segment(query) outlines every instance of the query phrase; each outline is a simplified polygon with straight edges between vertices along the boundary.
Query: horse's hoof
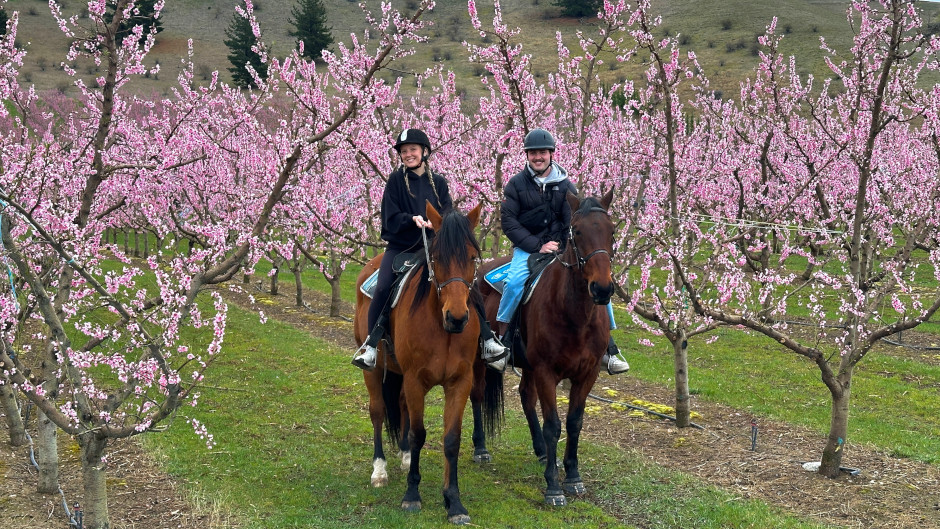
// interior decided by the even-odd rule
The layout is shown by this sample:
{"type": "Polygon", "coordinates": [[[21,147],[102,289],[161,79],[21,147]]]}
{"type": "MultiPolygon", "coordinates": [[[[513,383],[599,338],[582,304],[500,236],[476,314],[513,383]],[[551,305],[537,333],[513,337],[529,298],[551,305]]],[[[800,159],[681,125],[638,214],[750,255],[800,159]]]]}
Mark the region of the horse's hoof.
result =
{"type": "Polygon", "coordinates": [[[574,482],[567,482],[563,483],[563,488],[566,493],[580,496],[586,494],[586,487],[582,481],[579,480],[574,482]]]}
{"type": "Polygon", "coordinates": [[[492,460],[492,456],[487,450],[483,450],[473,455],[473,461],[477,463],[490,463],[492,460]]]}
{"type": "Polygon", "coordinates": [[[545,504],[552,506],[566,506],[567,502],[565,497],[562,491],[553,491],[551,492],[546,492],[545,497],[545,504]]]}
{"type": "Polygon", "coordinates": [[[402,509],[408,512],[417,512],[421,510],[421,501],[402,501],[401,506],[402,509]]]}
{"type": "Polygon", "coordinates": [[[470,519],[469,515],[465,514],[454,515],[449,517],[448,519],[452,524],[457,525],[467,525],[470,523],[470,519]]]}
{"type": "Polygon", "coordinates": [[[385,459],[375,459],[373,462],[374,471],[371,477],[371,483],[374,488],[383,487],[388,485],[388,477],[385,459]]]}

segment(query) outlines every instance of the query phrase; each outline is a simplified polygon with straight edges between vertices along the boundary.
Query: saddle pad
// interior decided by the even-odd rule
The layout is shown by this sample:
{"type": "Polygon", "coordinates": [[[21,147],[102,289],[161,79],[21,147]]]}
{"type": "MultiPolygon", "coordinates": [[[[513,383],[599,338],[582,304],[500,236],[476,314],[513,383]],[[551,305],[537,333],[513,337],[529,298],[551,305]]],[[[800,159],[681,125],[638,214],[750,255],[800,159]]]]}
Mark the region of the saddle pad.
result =
{"type": "MultiPolygon", "coordinates": [[[[396,306],[403,290],[403,286],[407,283],[416,268],[413,263],[410,268],[406,268],[403,274],[398,275],[393,285],[393,290],[391,294],[391,308],[396,306]]],[[[360,291],[368,298],[372,300],[377,281],[379,270],[376,270],[366,279],[360,287],[360,291]]]]}
{"type": "Polygon", "coordinates": [[[488,272],[484,277],[487,283],[502,295],[505,286],[511,262],[508,262],[488,272]]]}
{"type": "MultiPolygon", "coordinates": [[[[508,262],[487,273],[484,278],[488,284],[501,294],[503,293],[511,262],[508,262]]],[[[542,267],[536,271],[534,277],[530,277],[526,284],[522,301],[522,304],[526,304],[529,300],[534,290],[540,279],[546,265],[555,259],[551,259],[546,261],[542,267]]]]}

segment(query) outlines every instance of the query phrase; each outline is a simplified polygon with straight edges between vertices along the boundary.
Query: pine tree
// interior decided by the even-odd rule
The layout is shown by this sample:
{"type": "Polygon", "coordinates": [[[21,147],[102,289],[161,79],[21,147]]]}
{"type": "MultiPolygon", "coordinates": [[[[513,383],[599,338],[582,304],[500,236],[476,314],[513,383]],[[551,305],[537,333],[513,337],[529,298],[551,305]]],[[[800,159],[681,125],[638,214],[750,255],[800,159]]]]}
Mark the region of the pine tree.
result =
{"type": "Polygon", "coordinates": [[[562,16],[575,17],[595,17],[603,4],[602,0],[555,0],[554,5],[562,8],[562,16]]]}
{"type": "Polygon", "coordinates": [[[321,51],[329,47],[334,42],[331,33],[331,27],[327,27],[327,13],[322,0],[298,0],[291,10],[291,18],[290,22],[295,28],[288,33],[304,43],[304,49],[303,56],[315,60],[321,58],[321,51]]]}
{"type": "Polygon", "coordinates": [[[241,87],[255,86],[255,80],[246,67],[249,63],[263,80],[267,78],[267,65],[261,59],[260,55],[251,49],[257,42],[253,32],[249,20],[235,13],[230,26],[226,29],[225,33],[228,38],[224,41],[230,51],[227,57],[233,66],[228,69],[232,74],[234,84],[241,87]]]}
{"type": "MultiPolygon", "coordinates": [[[[132,14],[121,21],[116,37],[116,43],[120,46],[126,36],[131,35],[132,29],[136,26],[142,26],[142,36],[146,37],[154,26],[157,33],[161,32],[163,29],[161,20],[155,16],[155,4],[157,0],[135,0],[134,4],[137,11],[136,15],[132,14]]],[[[110,22],[113,18],[116,5],[109,3],[105,21],[110,22]]]]}

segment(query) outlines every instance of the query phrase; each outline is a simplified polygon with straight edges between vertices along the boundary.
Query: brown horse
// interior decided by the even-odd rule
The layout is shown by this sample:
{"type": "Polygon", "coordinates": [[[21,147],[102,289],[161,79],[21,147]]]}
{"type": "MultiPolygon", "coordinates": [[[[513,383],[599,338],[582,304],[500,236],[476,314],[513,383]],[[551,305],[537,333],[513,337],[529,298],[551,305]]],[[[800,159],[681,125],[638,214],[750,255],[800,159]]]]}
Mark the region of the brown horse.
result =
{"type": "MultiPolygon", "coordinates": [[[[611,273],[611,261],[614,227],[607,211],[613,198],[612,189],[600,199],[587,198],[582,201],[569,192],[567,199],[573,213],[566,248],[545,270],[528,303],[521,306],[519,332],[525,347],[526,363],[514,357],[514,363],[522,368],[522,378],[519,387],[523,409],[528,423],[536,456],[546,462],[545,475],[547,486],[544,501],[551,505],[566,505],[565,492],[580,495],[586,492],[578,467],[578,445],[584,417],[586,399],[597,378],[600,360],[606,350],[610,334],[608,314],[604,306],[609,302],[614,289],[611,273]],[[567,441],[564,455],[565,481],[560,485],[556,454],[561,427],[556,398],[556,388],[562,379],[569,379],[571,383],[566,423],[567,441]],[[535,408],[538,401],[545,424],[540,426],[535,408]]],[[[483,280],[484,274],[509,260],[505,258],[484,265],[477,273],[489,321],[494,325],[500,294],[483,280]]]]}
{"type": "MultiPolygon", "coordinates": [[[[363,373],[369,393],[374,445],[372,485],[383,486],[388,482],[382,439],[383,421],[404,454],[401,468],[408,469],[408,487],[401,504],[403,509],[413,511],[421,509],[419,462],[426,435],[424,420],[425,396],[433,386],[442,385],[445,397],[444,424],[444,502],[449,520],[456,524],[469,524],[470,518],[460,499],[457,476],[457,460],[460,447],[463,413],[474,382],[474,369],[482,374],[482,362],[478,357],[480,324],[471,296],[478,296],[473,286],[474,274],[481,253],[473,231],[479,221],[481,204],[465,216],[453,211],[443,217],[428,203],[425,212],[436,234],[428,248],[429,262],[421,264],[405,285],[399,304],[391,310],[388,327],[391,337],[391,347],[384,341],[380,346],[376,369],[363,373]]],[[[357,343],[362,344],[368,335],[367,322],[369,299],[357,289],[357,307],[354,324],[357,343]]],[[[503,404],[490,389],[485,392],[490,397],[485,400],[483,387],[473,391],[484,403],[487,424],[494,424],[503,404]]],[[[481,431],[484,420],[478,419],[474,427],[475,461],[489,461],[481,431]]],[[[381,255],[370,261],[357,277],[358,288],[381,263],[381,255]]],[[[473,408],[475,416],[482,405],[475,401],[473,408]]],[[[501,377],[496,385],[502,395],[501,377]]]]}

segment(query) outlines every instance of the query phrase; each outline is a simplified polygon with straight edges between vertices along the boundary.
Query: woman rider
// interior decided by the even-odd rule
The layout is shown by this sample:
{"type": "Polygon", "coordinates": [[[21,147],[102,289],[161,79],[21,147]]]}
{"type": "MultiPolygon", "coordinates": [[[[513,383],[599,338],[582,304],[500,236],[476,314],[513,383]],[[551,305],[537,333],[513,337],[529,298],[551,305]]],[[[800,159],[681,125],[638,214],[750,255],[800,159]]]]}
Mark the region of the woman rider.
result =
{"type": "MultiPolygon", "coordinates": [[[[431,223],[423,217],[428,200],[442,215],[451,209],[453,204],[445,177],[433,171],[428,163],[431,145],[426,133],[419,129],[405,129],[398,137],[394,146],[402,164],[389,175],[381,203],[382,239],[388,243],[382,259],[373,298],[369,307],[368,320],[369,335],[352,362],[356,366],[368,371],[376,367],[377,345],[384,335],[384,316],[391,293],[391,286],[394,278],[393,265],[396,256],[403,252],[414,252],[423,248],[422,228],[431,228],[431,223]]],[[[495,338],[484,318],[481,315],[481,335],[484,339],[482,356],[488,363],[504,358],[508,352],[495,338]]]]}

